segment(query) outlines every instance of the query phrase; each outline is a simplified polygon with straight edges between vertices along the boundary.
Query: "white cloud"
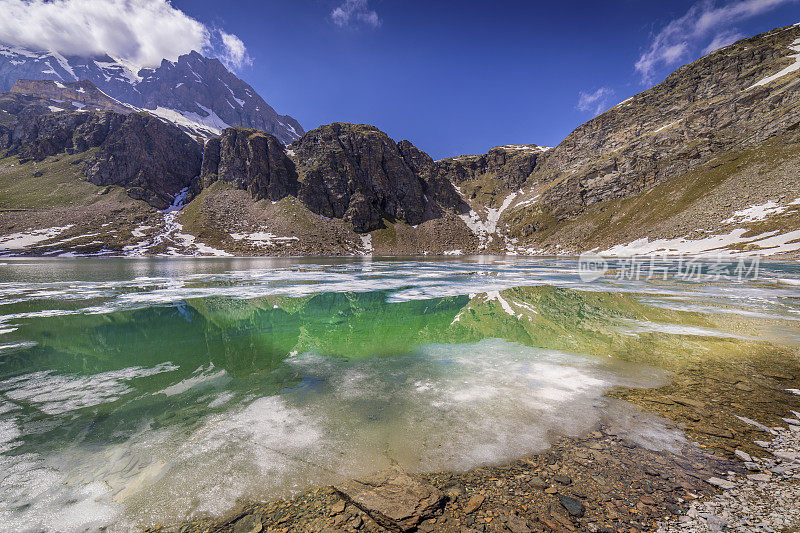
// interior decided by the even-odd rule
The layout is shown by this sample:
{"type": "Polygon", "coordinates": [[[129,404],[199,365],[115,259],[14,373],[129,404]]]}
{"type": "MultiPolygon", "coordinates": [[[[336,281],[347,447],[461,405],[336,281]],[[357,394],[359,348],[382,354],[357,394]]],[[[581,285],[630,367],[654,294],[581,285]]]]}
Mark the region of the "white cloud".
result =
{"type": "Polygon", "coordinates": [[[600,114],[608,108],[608,99],[614,95],[615,91],[607,87],[602,87],[593,92],[580,92],[578,102],[576,108],[581,111],[593,113],[595,116],[600,114]]]}
{"type": "Polygon", "coordinates": [[[797,0],[730,0],[724,4],[713,0],[704,0],[695,4],[681,17],[670,22],[658,33],[654,36],[650,45],[635,64],[635,69],[641,74],[643,83],[649,83],[653,81],[657,69],[661,67],[673,67],[698,50],[708,53],[733,42],[743,36],[732,26],[747,19],[764,13],[797,0]]]}
{"type": "Polygon", "coordinates": [[[174,60],[180,55],[195,50],[204,54],[218,57],[231,68],[239,68],[250,61],[243,43],[235,36],[207,26],[172,6],[169,0],[0,0],[0,43],[38,50],[53,50],[65,55],[109,55],[127,60],[142,67],[158,66],[163,58],[174,60]]]}
{"type": "Polygon", "coordinates": [[[715,35],[715,36],[703,51],[704,55],[725,47],[745,37],[744,34],[735,30],[723,30],[715,35]]]}
{"type": "Polygon", "coordinates": [[[343,3],[333,9],[330,15],[333,22],[340,27],[347,27],[351,26],[362,25],[373,28],[377,28],[383,23],[376,12],[368,7],[368,0],[345,0],[343,3]]]}

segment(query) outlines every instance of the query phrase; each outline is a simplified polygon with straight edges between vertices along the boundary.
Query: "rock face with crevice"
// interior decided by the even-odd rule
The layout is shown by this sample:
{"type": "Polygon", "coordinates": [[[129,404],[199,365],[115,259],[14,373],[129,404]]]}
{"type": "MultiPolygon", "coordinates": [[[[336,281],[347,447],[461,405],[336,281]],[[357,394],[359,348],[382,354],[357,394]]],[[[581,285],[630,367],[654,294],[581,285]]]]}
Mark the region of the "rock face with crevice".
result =
{"type": "Polygon", "coordinates": [[[248,191],[255,200],[267,199],[273,201],[277,201],[287,196],[296,194],[298,188],[297,173],[294,164],[287,154],[283,145],[276,137],[258,130],[243,128],[231,128],[224,131],[220,137],[209,140],[205,147],[201,175],[202,187],[208,187],[217,180],[229,183],[239,189],[248,191]]]}
{"type": "Polygon", "coordinates": [[[157,209],[166,209],[180,190],[191,186],[200,171],[202,159],[201,147],[190,137],[176,127],[148,114],[136,113],[127,116],[118,127],[113,129],[100,145],[96,155],[86,161],[84,173],[88,180],[97,185],[115,185],[124,187],[132,198],[143,200],[157,209]]]}
{"type": "Polygon", "coordinates": [[[372,126],[337,123],[323,126],[304,135],[292,148],[297,154],[299,171],[302,181],[298,198],[315,213],[331,218],[343,218],[351,222],[357,232],[365,232],[379,228],[384,217],[390,217],[403,220],[413,225],[421,223],[427,202],[424,192],[424,184],[403,158],[395,143],[384,133],[372,126]]]}

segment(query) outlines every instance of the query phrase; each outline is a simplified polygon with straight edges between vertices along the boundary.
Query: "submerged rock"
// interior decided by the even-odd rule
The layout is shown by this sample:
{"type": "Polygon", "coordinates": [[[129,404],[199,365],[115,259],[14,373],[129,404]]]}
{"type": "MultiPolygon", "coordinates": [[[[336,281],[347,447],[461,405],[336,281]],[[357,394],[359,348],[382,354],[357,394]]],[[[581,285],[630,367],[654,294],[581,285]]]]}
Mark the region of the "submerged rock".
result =
{"type": "Polygon", "coordinates": [[[263,527],[261,520],[258,516],[250,514],[244,517],[235,522],[233,529],[233,533],[258,533],[262,531],[263,527]]]}
{"type": "Polygon", "coordinates": [[[408,531],[417,527],[422,521],[439,513],[446,499],[445,494],[435,487],[412,477],[395,465],[388,469],[357,480],[350,480],[333,487],[345,500],[350,502],[368,514],[383,527],[391,531],[408,531]]]}
{"type": "Polygon", "coordinates": [[[561,504],[567,511],[571,516],[580,518],[584,515],[585,509],[584,504],[579,500],[575,498],[561,494],[560,493],[558,497],[561,504]]]}

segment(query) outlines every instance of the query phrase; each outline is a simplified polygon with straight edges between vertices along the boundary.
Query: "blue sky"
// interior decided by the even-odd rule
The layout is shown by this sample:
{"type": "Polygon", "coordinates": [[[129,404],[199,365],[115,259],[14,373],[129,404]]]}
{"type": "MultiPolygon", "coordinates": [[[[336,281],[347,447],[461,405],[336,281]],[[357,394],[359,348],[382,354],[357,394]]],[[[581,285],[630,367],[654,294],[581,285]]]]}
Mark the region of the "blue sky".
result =
{"type": "Polygon", "coordinates": [[[336,121],[374,124],[398,140],[405,137],[436,158],[465,153],[481,153],[496,145],[510,143],[557,144],[574,128],[592,117],[605,104],[610,107],[662,79],[675,68],[700,56],[715,39],[722,43],[740,35],[750,35],[800,21],[800,4],[793,2],[726,2],[708,3],[644,0],[535,2],[496,0],[492,2],[379,0],[357,2],[347,23],[331,15],[343,1],[305,0],[238,0],[220,13],[218,0],[178,0],[173,3],[193,17],[237,35],[246,45],[253,62],[239,71],[277,111],[294,115],[306,129],[336,121]],[[649,73],[635,67],[661,35],[665,57],[686,45],[676,61],[657,62],[649,73]],[[705,17],[710,20],[698,29],[696,21],[705,17]],[[672,21],[675,32],[662,34],[672,21]]]}
{"type": "Polygon", "coordinates": [[[800,0],[562,0],[558,2],[517,1],[307,0],[69,0],[0,0],[0,41],[75,54],[111,53],[140,65],[151,65],[198,47],[207,55],[218,55],[280,112],[295,116],[307,130],[334,121],[371,123],[398,139],[406,138],[436,158],[467,153],[483,153],[494,145],[514,143],[558,144],[570,131],[598,113],[662,80],[671,70],[737,38],[800,22],[800,0]]]}

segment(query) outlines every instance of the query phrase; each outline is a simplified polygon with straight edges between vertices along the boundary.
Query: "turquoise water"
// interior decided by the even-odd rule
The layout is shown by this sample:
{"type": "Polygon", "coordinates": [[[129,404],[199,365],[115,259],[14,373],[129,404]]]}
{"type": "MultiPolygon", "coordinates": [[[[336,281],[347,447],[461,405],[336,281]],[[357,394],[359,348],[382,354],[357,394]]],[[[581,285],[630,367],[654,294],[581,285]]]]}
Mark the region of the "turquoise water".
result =
{"type": "MultiPolygon", "coordinates": [[[[795,352],[800,344],[800,268],[790,263],[763,263],[757,279],[633,280],[610,276],[582,281],[575,259],[512,259],[487,257],[447,261],[396,260],[148,259],[16,259],[0,263],[0,530],[80,531],[107,525],[115,531],[225,511],[239,498],[271,498],[398,463],[411,470],[463,469],[505,461],[545,449],[554,435],[579,435],[612,410],[603,394],[613,386],[650,387],[666,382],[669,373],[654,363],[700,349],[723,355],[776,347],[795,352]]],[[[645,422],[625,430],[652,438],[664,429],[645,422]]],[[[664,433],[662,445],[681,436],[664,433]]]]}

